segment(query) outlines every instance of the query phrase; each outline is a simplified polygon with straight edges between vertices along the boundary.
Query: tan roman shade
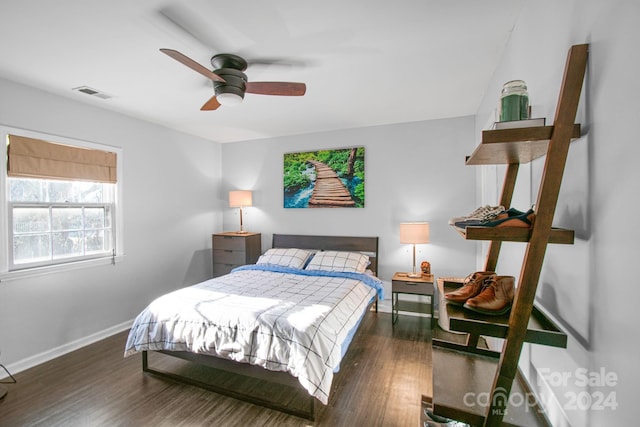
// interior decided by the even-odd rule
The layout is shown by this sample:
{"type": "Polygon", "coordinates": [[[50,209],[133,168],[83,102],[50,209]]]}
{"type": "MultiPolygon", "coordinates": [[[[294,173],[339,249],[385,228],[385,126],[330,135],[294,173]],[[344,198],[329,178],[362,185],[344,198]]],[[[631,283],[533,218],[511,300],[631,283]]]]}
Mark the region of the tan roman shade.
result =
{"type": "Polygon", "coordinates": [[[115,183],[117,179],[116,161],[117,157],[116,153],[65,145],[14,135],[9,135],[8,158],[8,175],[14,177],[24,177],[46,179],[75,180],[115,183]]]}

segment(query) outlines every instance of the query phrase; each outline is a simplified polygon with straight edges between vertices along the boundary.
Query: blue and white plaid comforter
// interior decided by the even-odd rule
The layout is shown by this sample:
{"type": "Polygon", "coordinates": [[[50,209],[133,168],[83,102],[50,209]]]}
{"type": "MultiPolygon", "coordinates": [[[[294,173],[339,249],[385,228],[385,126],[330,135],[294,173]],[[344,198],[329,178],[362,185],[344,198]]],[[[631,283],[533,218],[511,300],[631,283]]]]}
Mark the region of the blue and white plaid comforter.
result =
{"type": "Polygon", "coordinates": [[[382,297],[382,281],[366,274],[299,270],[266,265],[252,265],[236,269],[232,273],[172,292],[156,299],[138,315],[130,331],[125,350],[125,356],[144,350],[186,351],[210,355],[260,366],[270,370],[285,371],[296,377],[307,391],[323,403],[327,403],[334,372],[338,367],[343,354],[343,344],[349,341],[365,310],[377,293],[382,297]]]}

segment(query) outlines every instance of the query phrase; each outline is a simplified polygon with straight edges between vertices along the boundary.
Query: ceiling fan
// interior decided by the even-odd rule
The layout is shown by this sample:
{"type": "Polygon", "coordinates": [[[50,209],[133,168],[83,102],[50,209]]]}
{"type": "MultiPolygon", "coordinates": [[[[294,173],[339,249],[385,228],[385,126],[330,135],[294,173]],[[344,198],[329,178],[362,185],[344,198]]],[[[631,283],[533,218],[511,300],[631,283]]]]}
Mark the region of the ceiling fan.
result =
{"type": "Polygon", "coordinates": [[[307,86],[303,83],[283,82],[249,82],[244,72],[248,65],[246,60],[237,55],[224,53],[215,55],[210,59],[214,70],[212,71],[178,51],[164,48],[160,51],[204,76],[212,81],[215,93],[201,108],[201,110],[215,110],[222,105],[231,106],[240,104],[244,98],[245,93],[285,96],[301,96],[305,94],[307,86]]]}

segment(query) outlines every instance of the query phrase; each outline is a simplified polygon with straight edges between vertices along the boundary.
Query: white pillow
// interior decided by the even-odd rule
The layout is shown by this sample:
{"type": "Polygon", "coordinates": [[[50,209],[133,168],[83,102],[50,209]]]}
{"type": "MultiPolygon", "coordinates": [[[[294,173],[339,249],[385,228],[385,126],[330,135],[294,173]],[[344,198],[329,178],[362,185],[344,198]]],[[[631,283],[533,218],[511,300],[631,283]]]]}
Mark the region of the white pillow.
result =
{"type": "Polygon", "coordinates": [[[370,264],[369,257],[365,254],[353,252],[331,251],[323,251],[315,254],[314,256],[305,268],[307,270],[320,270],[342,272],[352,272],[361,273],[365,272],[367,266],[370,264]]]}
{"type": "Polygon", "coordinates": [[[258,258],[257,264],[271,264],[286,267],[302,269],[311,255],[312,255],[312,252],[300,249],[292,248],[273,248],[268,250],[258,258]]]}

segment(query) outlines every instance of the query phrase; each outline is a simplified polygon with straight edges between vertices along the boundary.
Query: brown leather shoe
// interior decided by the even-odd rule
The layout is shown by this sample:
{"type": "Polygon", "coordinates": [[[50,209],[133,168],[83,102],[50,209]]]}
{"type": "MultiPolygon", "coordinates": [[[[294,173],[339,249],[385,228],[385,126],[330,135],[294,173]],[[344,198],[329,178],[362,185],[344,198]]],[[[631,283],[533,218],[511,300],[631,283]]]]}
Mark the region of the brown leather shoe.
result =
{"type": "Polygon", "coordinates": [[[515,280],[514,276],[495,276],[486,280],[484,289],[475,297],[467,300],[463,307],[479,313],[490,315],[502,315],[508,312],[511,308],[514,296],[515,280]]]}
{"type": "Polygon", "coordinates": [[[446,293],[443,298],[449,303],[457,305],[462,305],[470,298],[477,296],[483,290],[486,280],[496,276],[496,272],[486,271],[479,271],[471,274],[465,278],[462,287],[452,292],[446,293]]]}

